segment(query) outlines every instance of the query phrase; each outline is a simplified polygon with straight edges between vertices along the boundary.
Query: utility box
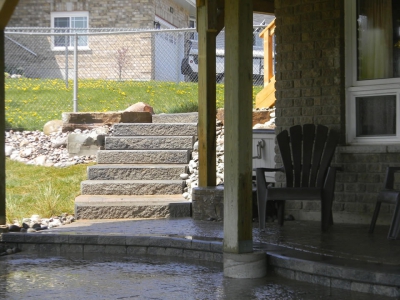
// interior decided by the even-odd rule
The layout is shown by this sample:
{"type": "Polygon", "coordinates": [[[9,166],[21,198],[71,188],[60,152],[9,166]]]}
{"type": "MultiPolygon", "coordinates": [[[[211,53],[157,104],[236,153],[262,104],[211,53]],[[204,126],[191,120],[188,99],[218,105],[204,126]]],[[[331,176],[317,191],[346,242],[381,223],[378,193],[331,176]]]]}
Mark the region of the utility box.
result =
{"type": "MultiPolygon", "coordinates": [[[[252,148],[253,165],[253,169],[258,167],[262,167],[275,168],[275,137],[276,137],[274,129],[253,129],[252,148]]],[[[265,173],[267,183],[268,182],[275,182],[275,171],[270,173],[265,173]]],[[[253,176],[255,176],[255,171],[253,171],[253,176]]]]}

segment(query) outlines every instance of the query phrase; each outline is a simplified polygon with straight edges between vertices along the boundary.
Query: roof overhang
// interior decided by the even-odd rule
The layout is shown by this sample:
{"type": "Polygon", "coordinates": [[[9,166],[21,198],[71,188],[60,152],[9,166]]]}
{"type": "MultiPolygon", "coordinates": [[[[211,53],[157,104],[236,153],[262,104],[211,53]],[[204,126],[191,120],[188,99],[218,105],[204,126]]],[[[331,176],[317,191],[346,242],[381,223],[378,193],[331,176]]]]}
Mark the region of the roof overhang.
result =
{"type": "Polygon", "coordinates": [[[173,0],[173,2],[187,10],[189,12],[189,16],[193,18],[196,18],[196,1],[194,0],[173,0]]]}

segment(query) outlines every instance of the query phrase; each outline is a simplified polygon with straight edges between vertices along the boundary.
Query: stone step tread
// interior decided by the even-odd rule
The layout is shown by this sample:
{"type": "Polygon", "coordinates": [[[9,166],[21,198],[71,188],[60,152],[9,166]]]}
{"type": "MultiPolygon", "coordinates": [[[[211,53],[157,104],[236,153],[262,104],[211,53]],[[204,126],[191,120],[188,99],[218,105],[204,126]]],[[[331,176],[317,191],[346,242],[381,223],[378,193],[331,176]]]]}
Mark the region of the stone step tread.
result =
{"type": "Polygon", "coordinates": [[[104,138],[109,139],[164,139],[180,139],[189,140],[193,138],[193,136],[172,135],[168,136],[161,135],[157,136],[150,136],[143,135],[139,136],[107,136],[104,138]]]}
{"type": "Polygon", "coordinates": [[[169,169],[180,168],[186,169],[187,168],[187,164],[122,164],[124,165],[118,164],[96,164],[98,165],[94,165],[87,167],[93,169],[100,168],[98,169],[109,168],[116,168],[120,169],[125,168],[129,169],[136,168],[150,169],[155,168],[153,169],[165,168],[169,169]]]}
{"type": "Polygon", "coordinates": [[[157,163],[163,164],[168,163],[175,164],[185,164],[189,163],[191,150],[100,150],[97,154],[97,162],[101,164],[124,164],[129,163],[133,164],[138,163],[144,163],[151,164],[149,163],[159,164],[157,163]]]}
{"type": "Polygon", "coordinates": [[[164,184],[181,184],[185,181],[183,180],[85,180],[81,182],[87,184],[95,184],[104,183],[108,184],[113,183],[120,184],[118,183],[125,184],[123,183],[138,184],[157,184],[155,183],[164,184]]]}
{"type": "Polygon", "coordinates": [[[183,136],[197,136],[197,123],[131,123],[127,124],[121,123],[114,125],[113,136],[176,136],[178,135],[183,136]]]}
{"type": "Polygon", "coordinates": [[[81,182],[81,194],[86,195],[116,195],[120,194],[129,195],[152,195],[175,194],[183,193],[184,191],[185,181],[181,180],[86,180],[81,182]]]}
{"type": "Polygon", "coordinates": [[[75,215],[77,219],[126,219],[171,218],[191,217],[191,203],[183,198],[181,194],[171,194],[169,195],[137,195],[133,196],[129,195],[84,195],[78,196],[75,200],[75,215]]]}
{"type": "Polygon", "coordinates": [[[105,149],[110,150],[136,150],[147,149],[151,150],[172,149],[181,149],[192,150],[194,142],[194,136],[156,136],[109,136],[105,138],[105,149]]]}
{"type": "Polygon", "coordinates": [[[75,198],[75,204],[83,205],[108,206],[112,205],[129,206],[135,205],[139,206],[152,205],[166,205],[172,203],[192,203],[183,198],[181,194],[173,194],[171,195],[81,195],[75,198]]]}
{"type": "Polygon", "coordinates": [[[187,174],[188,170],[188,164],[115,164],[102,164],[100,165],[89,166],[87,169],[88,179],[91,180],[163,180],[180,179],[180,174],[187,174]]]}
{"type": "Polygon", "coordinates": [[[105,153],[109,152],[110,153],[114,152],[129,153],[188,153],[188,150],[184,149],[175,149],[159,150],[155,149],[151,150],[147,150],[141,149],[143,150],[100,150],[99,153],[105,153]]]}

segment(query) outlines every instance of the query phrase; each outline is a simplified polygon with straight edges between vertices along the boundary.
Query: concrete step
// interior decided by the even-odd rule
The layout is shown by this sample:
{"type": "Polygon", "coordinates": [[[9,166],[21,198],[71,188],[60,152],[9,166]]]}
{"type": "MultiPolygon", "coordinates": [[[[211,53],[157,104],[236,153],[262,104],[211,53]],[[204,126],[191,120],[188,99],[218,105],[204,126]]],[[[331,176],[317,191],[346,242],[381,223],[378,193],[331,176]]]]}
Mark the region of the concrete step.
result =
{"type": "Polygon", "coordinates": [[[194,142],[194,136],[128,136],[130,137],[122,136],[110,136],[105,138],[105,150],[144,150],[146,149],[151,150],[155,149],[159,150],[170,149],[181,149],[192,150],[194,142]]]}
{"type": "Polygon", "coordinates": [[[97,162],[100,164],[189,164],[191,151],[187,150],[100,150],[97,154],[97,162]]]}
{"type": "Polygon", "coordinates": [[[163,195],[182,194],[184,191],[185,181],[181,180],[86,180],[81,182],[81,194],[84,195],[163,195]]]}
{"type": "Polygon", "coordinates": [[[183,164],[183,165],[176,164],[172,165],[164,164],[126,164],[122,165],[114,164],[108,165],[96,165],[88,167],[88,179],[91,180],[164,180],[179,179],[180,174],[187,173],[188,166],[183,164]]]}
{"type": "Polygon", "coordinates": [[[158,114],[152,115],[152,123],[197,123],[198,121],[198,112],[192,112],[190,113],[184,113],[164,114],[158,114]]]}
{"type": "Polygon", "coordinates": [[[75,198],[75,217],[78,219],[130,219],[153,218],[165,218],[190,217],[191,213],[191,203],[186,200],[180,195],[151,195],[137,196],[115,195],[82,195],[75,198]]]}
{"type": "Polygon", "coordinates": [[[114,136],[179,136],[197,136],[197,123],[159,123],[161,124],[153,123],[121,123],[119,124],[114,124],[114,128],[113,133],[114,136]]]}

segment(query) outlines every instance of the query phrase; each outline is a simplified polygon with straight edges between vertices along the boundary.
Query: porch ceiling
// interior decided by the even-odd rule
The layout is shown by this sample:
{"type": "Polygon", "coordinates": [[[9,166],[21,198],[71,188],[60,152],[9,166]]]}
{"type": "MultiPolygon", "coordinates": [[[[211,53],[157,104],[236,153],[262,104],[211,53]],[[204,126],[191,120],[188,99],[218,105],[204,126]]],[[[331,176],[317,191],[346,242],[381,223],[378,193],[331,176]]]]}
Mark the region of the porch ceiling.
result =
{"type": "Polygon", "coordinates": [[[18,3],[18,0],[0,0],[0,29],[4,29],[6,26],[15,8],[18,3]]]}

